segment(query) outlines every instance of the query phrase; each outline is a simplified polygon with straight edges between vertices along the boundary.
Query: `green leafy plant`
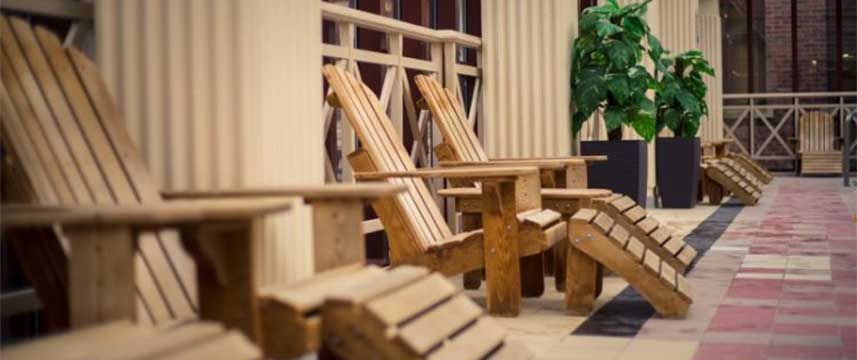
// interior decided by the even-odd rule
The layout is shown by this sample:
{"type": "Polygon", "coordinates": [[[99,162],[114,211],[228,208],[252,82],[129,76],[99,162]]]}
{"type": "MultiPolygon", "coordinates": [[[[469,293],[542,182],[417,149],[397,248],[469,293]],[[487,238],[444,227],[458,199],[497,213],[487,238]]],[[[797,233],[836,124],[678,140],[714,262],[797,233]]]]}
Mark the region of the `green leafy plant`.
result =
{"type": "Polygon", "coordinates": [[[620,7],[615,0],[608,0],[604,5],[588,8],[584,11],[579,23],[579,35],[573,44],[571,80],[573,112],[572,125],[573,136],[577,136],[582,126],[597,109],[602,109],[603,117],[610,139],[621,139],[622,126],[629,125],[643,138],[650,142],[656,133],[656,106],[652,99],[646,96],[647,91],[656,85],[655,79],[641,63],[646,52],[653,60],[661,57],[664,51],[658,39],[652,35],[645,19],[648,4],[651,0],[620,7]],[[645,37],[647,46],[642,45],[645,37]]]}
{"type": "Polygon", "coordinates": [[[714,76],[714,70],[704,57],[702,52],[698,50],[690,50],[672,57],[662,57],[656,60],[656,76],[663,73],[656,87],[655,102],[657,106],[657,119],[656,130],[658,134],[665,126],[673,131],[676,137],[695,137],[698,132],[702,118],[708,114],[708,108],[705,99],[707,87],[702,78],[703,74],[714,76]]]}

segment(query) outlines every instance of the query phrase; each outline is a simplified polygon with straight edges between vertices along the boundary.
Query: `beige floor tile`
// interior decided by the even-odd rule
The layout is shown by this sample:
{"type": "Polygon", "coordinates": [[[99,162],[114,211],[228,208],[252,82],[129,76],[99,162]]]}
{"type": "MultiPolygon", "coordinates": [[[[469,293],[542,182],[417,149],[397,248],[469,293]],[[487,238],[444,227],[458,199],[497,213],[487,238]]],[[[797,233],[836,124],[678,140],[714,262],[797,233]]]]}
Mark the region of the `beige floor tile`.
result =
{"type": "Polygon", "coordinates": [[[760,254],[750,254],[745,256],[743,263],[741,265],[742,268],[753,268],[776,269],[783,269],[787,267],[788,257],[782,255],[760,254]]]}
{"type": "Polygon", "coordinates": [[[795,334],[774,334],[771,340],[773,345],[802,346],[834,347],[842,347],[841,336],[821,335],[795,334]]]}
{"type": "Polygon", "coordinates": [[[659,360],[691,360],[698,346],[698,342],[694,341],[679,341],[661,340],[633,339],[622,354],[616,360],[658,359],[659,360]]]}
{"type": "Polygon", "coordinates": [[[740,273],[740,272],[735,275],[735,279],[764,279],[779,280],[783,279],[783,273],[740,273]]]}
{"type": "Polygon", "coordinates": [[[770,342],[772,334],[765,332],[742,332],[738,331],[722,332],[711,331],[704,334],[703,341],[707,343],[728,343],[732,344],[736,343],[741,344],[767,344],[770,342]]]}
{"type": "Polygon", "coordinates": [[[789,269],[819,270],[831,270],[830,256],[813,256],[793,255],[789,255],[787,267],[789,269]]]}
{"type": "Polygon", "coordinates": [[[785,275],[785,280],[791,280],[814,281],[831,281],[832,277],[830,271],[802,271],[800,272],[787,272],[785,275]]]}

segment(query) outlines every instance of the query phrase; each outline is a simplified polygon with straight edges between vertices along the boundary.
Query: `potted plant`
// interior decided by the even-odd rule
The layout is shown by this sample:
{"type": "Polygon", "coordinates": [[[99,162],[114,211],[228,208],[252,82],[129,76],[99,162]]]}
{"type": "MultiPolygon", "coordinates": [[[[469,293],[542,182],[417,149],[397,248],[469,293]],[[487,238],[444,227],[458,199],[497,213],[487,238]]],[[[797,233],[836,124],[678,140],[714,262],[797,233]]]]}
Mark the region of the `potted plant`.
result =
{"type": "Polygon", "coordinates": [[[652,35],[645,19],[648,4],[651,0],[622,7],[614,0],[608,0],[604,5],[584,9],[579,25],[579,35],[573,43],[571,80],[573,113],[572,130],[574,138],[578,135],[584,123],[599,110],[608,134],[608,141],[581,141],[581,152],[585,155],[608,155],[608,161],[594,164],[589,171],[589,182],[591,186],[605,188],[627,195],[645,207],[646,202],[648,158],[646,142],[650,142],[656,133],[656,107],[654,101],[647,95],[647,91],[655,88],[656,80],[642,64],[643,57],[647,52],[651,58],[660,58],[663,50],[657,38],[652,35]],[[622,140],[622,130],[624,126],[629,126],[646,141],[622,140]],[[647,47],[642,43],[645,38],[647,47]]]}
{"type": "Polygon", "coordinates": [[[703,117],[709,115],[705,98],[707,88],[702,78],[704,74],[714,77],[714,71],[699,50],[691,50],[675,56],[656,59],[656,77],[661,74],[656,89],[655,101],[657,108],[657,116],[656,129],[658,133],[665,127],[672,131],[674,137],[658,137],[656,141],[656,180],[662,206],[672,208],[691,208],[696,205],[700,170],[700,140],[697,135],[703,117]]]}

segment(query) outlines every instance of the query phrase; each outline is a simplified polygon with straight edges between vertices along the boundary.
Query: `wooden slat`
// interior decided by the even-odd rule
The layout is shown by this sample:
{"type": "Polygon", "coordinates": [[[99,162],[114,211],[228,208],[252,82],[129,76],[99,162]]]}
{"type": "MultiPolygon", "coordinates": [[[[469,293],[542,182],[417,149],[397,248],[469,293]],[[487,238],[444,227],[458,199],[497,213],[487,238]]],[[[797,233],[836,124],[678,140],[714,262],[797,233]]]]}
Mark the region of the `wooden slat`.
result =
{"type": "Polygon", "coordinates": [[[635,224],[641,220],[646,217],[646,212],[641,206],[635,206],[622,214],[627,218],[630,223],[635,224]]]}
{"type": "Polygon", "coordinates": [[[662,262],[660,269],[660,278],[672,288],[676,288],[676,273],[675,269],[666,262],[662,262]]]}
{"type": "Polygon", "coordinates": [[[676,256],[679,261],[686,266],[690,265],[695,258],[697,254],[697,250],[690,245],[688,244],[682,248],[681,252],[676,256]]]}
{"type": "Polygon", "coordinates": [[[599,214],[596,210],[588,208],[578,210],[572,217],[571,220],[589,223],[599,214]]]}
{"type": "Polygon", "coordinates": [[[630,235],[626,229],[620,225],[616,225],[610,232],[609,237],[617,243],[621,247],[619,248],[624,248],[627,242],[630,235]]]}
{"type": "Polygon", "coordinates": [[[620,212],[624,212],[629,209],[638,204],[632,200],[632,199],[626,196],[624,196],[611,202],[610,205],[617,209],[620,212]]]}
{"type": "Polygon", "coordinates": [[[660,274],[660,269],[661,261],[659,257],[655,253],[648,249],[646,249],[644,254],[643,263],[646,269],[650,271],[655,274],[660,274]]]}
{"type": "Polygon", "coordinates": [[[679,253],[679,252],[685,245],[683,239],[677,237],[673,237],[663,245],[663,249],[664,248],[668,251],[674,256],[679,253]]]}
{"type": "Polygon", "coordinates": [[[670,239],[671,232],[665,227],[660,227],[649,235],[658,243],[662,245],[668,240],[670,239]]]}
{"type": "Polygon", "coordinates": [[[446,344],[438,350],[431,353],[428,357],[429,360],[455,359],[468,360],[475,360],[482,359],[492,351],[502,345],[505,335],[505,329],[498,325],[489,318],[480,318],[474,324],[452,339],[446,344]]]}
{"type": "Polygon", "coordinates": [[[682,275],[678,274],[676,278],[676,291],[687,299],[692,299],[693,296],[692,289],[690,282],[682,275]]]}
{"type": "Polygon", "coordinates": [[[363,303],[383,294],[403,286],[427,275],[429,271],[424,268],[411,266],[399,266],[385,273],[383,278],[370,284],[358,284],[361,286],[349,286],[329,295],[328,300],[332,301],[358,304],[363,303]]]}
{"type": "Polygon", "coordinates": [[[424,354],[478,317],[482,312],[481,308],[476,305],[465,295],[459,295],[433,309],[424,315],[403,326],[398,333],[397,338],[412,349],[417,354],[424,354]]]}
{"type": "Polygon", "coordinates": [[[614,222],[610,216],[603,212],[598,214],[594,220],[593,223],[596,227],[606,234],[610,231],[614,224],[614,222]]]}
{"type": "Polygon", "coordinates": [[[388,326],[395,326],[404,321],[446,299],[455,294],[456,288],[439,273],[434,273],[387,295],[369,302],[366,307],[370,314],[374,316],[378,321],[388,326]]]}
{"type": "Polygon", "coordinates": [[[377,281],[384,277],[384,272],[380,268],[372,266],[359,268],[349,267],[338,269],[312,277],[299,283],[282,286],[268,287],[260,290],[260,295],[274,299],[299,313],[305,313],[317,310],[322,304],[327,294],[333,293],[347,287],[367,281],[377,281]]]}
{"type": "Polygon", "coordinates": [[[232,331],[213,338],[209,340],[195,345],[191,347],[182,348],[158,358],[168,360],[177,359],[237,360],[241,360],[262,359],[263,357],[259,349],[254,346],[249,340],[240,333],[236,331],[232,331]]]}
{"type": "Polygon", "coordinates": [[[626,249],[634,258],[638,262],[643,262],[644,253],[646,249],[644,244],[639,240],[635,237],[629,237],[628,243],[626,249]]]}
{"type": "Polygon", "coordinates": [[[659,223],[651,217],[648,217],[643,220],[637,223],[637,225],[643,232],[647,234],[650,234],[654,231],[659,227],[659,223]]]}
{"type": "Polygon", "coordinates": [[[526,348],[523,344],[516,342],[506,342],[499,350],[489,356],[489,359],[494,360],[524,360],[534,358],[534,357],[526,348]]]}

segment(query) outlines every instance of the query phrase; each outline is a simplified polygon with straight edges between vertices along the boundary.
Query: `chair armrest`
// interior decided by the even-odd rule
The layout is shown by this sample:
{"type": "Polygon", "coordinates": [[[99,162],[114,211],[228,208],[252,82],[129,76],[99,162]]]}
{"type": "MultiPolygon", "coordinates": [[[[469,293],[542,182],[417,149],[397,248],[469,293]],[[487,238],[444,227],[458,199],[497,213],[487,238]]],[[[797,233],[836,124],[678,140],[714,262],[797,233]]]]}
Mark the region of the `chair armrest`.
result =
{"type": "Polygon", "coordinates": [[[249,219],[274,213],[287,211],[291,206],[289,199],[242,199],[179,201],[147,205],[64,206],[16,205],[0,205],[0,215],[3,229],[48,227],[55,225],[72,226],[130,226],[138,228],[155,228],[186,225],[205,222],[239,220],[249,219]]]}
{"type": "Polygon", "coordinates": [[[539,168],[539,170],[562,170],[569,164],[583,164],[583,161],[559,162],[555,162],[547,161],[543,162],[535,161],[496,161],[491,160],[487,161],[440,161],[438,166],[445,168],[472,167],[497,167],[520,166],[535,166],[539,168]]]}
{"type": "Polygon", "coordinates": [[[583,156],[569,156],[547,157],[533,157],[511,158],[497,158],[491,159],[488,161],[501,162],[532,161],[557,161],[561,162],[566,161],[584,161],[587,165],[596,162],[601,162],[609,160],[606,155],[585,155],[583,156]]]}
{"type": "Polygon", "coordinates": [[[372,201],[399,193],[405,190],[405,186],[386,183],[364,183],[362,184],[334,184],[299,186],[268,187],[224,190],[180,191],[169,191],[160,193],[163,198],[169,200],[240,198],[277,197],[299,197],[310,203],[314,201],[337,200],[372,201]]]}
{"type": "Polygon", "coordinates": [[[538,175],[538,168],[533,166],[497,167],[492,167],[485,166],[481,167],[434,168],[430,169],[418,169],[410,171],[378,172],[361,172],[355,173],[355,178],[359,180],[380,180],[390,178],[403,178],[407,177],[416,178],[435,178],[458,179],[468,179],[476,181],[514,181],[521,176],[538,175]]]}
{"type": "MultiPolygon", "coordinates": [[[[591,199],[610,196],[612,191],[605,189],[590,189],[542,188],[541,193],[542,199],[568,200],[591,199]]],[[[481,190],[474,187],[468,188],[450,188],[438,190],[438,195],[445,197],[449,197],[461,199],[474,198],[479,198],[482,194],[481,190]]]]}

